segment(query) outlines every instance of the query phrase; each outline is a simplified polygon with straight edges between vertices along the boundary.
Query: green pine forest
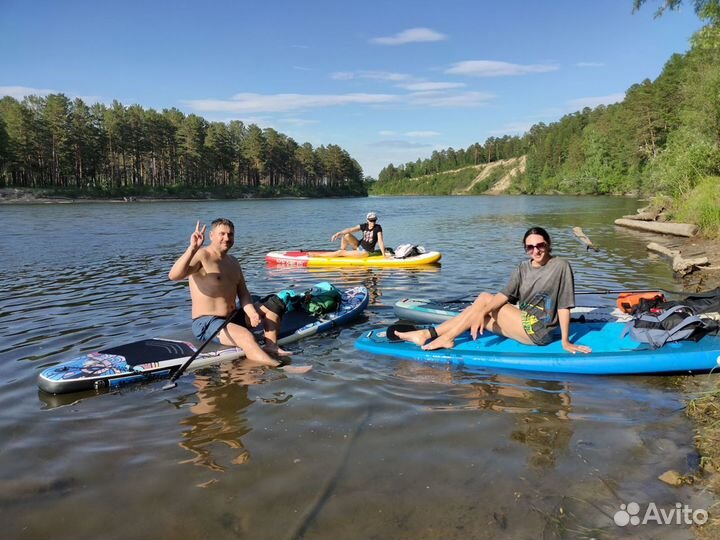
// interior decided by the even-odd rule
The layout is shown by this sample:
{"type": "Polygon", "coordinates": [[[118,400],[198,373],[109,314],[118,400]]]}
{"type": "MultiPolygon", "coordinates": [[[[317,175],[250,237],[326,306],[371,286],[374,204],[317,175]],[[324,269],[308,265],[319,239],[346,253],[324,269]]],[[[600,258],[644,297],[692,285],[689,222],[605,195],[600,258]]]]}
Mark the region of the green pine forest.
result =
{"type": "MultiPolygon", "coordinates": [[[[560,194],[652,196],[654,205],[667,207],[675,219],[697,223],[707,236],[720,237],[720,9],[718,0],[694,0],[693,6],[707,24],[692,37],[689,52],[672,55],[655,81],[645,80],[630,87],[623,102],[568,114],[555,123],[535,125],[521,137],[488,138],[484,144],[476,143],[465,149],[437,151],[428,159],[385,167],[370,190],[374,194],[451,194],[462,183],[468,184],[468,167],[527,155],[526,171],[514,179],[509,192],[523,194],[560,194]]],[[[681,0],[666,0],[657,14],[679,8],[681,0]]],[[[645,0],[635,0],[634,7],[640,10],[645,0]]]]}
{"type": "Polygon", "coordinates": [[[270,128],[262,130],[255,124],[210,122],[194,114],[186,115],[174,108],[159,112],[136,105],[126,106],[116,101],[110,106],[99,103],[89,106],[80,99],[71,100],[61,93],[45,96],[30,96],[19,102],[10,96],[0,99],[0,187],[37,188],[56,194],[99,197],[137,195],[184,197],[224,197],[293,195],[302,196],[368,195],[361,167],[344,149],[332,144],[315,148],[309,143],[300,145],[291,138],[270,128]]]}

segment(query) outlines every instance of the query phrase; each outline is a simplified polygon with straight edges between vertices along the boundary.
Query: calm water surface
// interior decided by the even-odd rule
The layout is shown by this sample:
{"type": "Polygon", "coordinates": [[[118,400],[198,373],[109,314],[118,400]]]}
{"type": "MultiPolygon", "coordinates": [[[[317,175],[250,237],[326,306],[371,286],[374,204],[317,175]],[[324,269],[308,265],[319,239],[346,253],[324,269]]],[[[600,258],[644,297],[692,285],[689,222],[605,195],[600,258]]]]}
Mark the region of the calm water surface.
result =
{"type": "Polygon", "coordinates": [[[670,468],[686,472],[695,465],[691,429],[684,416],[681,379],[665,377],[577,377],[456,369],[365,355],[353,349],[359,333],[394,321],[392,303],[406,296],[449,298],[501,288],[522,256],[521,237],[527,227],[540,223],[553,234],[555,253],[572,259],[578,290],[658,287],[675,288],[667,264],[647,256],[644,246],[649,236],[613,227],[612,219],[635,211],[637,202],[623,199],[553,197],[443,197],[322,200],[0,206],[1,271],[0,276],[0,519],[4,539],[282,539],[690,538],[687,526],[616,527],[612,518],[623,503],[636,502],[671,509],[677,502],[707,509],[712,502],[689,488],[670,488],[655,478],[670,468]],[[291,286],[302,289],[327,278],[340,286],[366,285],[373,297],[364,319],[353,326],[294,345],[297,363],[312,363],[314,370],[301,376],[228,364],[183,376],[175,390],[163,392],[161,383],[129,387],[114,393],[56,397],[37,392],[36,377],[43,368],[89,351],[148,337],[191,339],[187,284],[167,281],[167,270],[184,250],[197,219],[207,222],[222,216],[235,220],[237,241],[232,253],[241,260],[251,292],[263,293],[291,286]],[[271,249],[329,248],[332,232],[361,222],[367,210],[378,211],[388,245],[419,243],[443,252],[442,268],[408,270],[340,270],[276,269],[265,266],[264,254],[271,249]],[[589,255],[570,231],[579,225],[604,251],[589,255]]]}

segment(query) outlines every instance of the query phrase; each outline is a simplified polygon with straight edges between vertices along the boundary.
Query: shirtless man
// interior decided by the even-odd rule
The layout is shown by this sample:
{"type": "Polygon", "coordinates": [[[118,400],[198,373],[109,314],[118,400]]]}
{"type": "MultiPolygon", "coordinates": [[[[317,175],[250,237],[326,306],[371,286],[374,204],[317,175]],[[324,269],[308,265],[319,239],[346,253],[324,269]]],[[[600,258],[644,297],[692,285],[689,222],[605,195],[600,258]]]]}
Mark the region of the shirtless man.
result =
{"type": "Polygon", "coordinates": [[[220,344],[241,347],[249,361],[275,367],[282,363],[269,356],[268,352],[285,356],[290,354],[276,346],[280,317],[265,306],[260,306],[260,313],[252,301],[239,262],[228,253],[234,242],[234,224],[228,219],[216,219],[211,225],[209,246],[203,248],[206,226],[198,221],[190,239],[190,244],[183,255],[175,262],[168,275],[171,280],[178,281],[188,278],[192,303],[193,333],[198,340],[205,341],[215,332],[236,309],[236,297],[241,307],[218,336],[220,344]],[[257,326],[263,321],[268,347],[267,352],[258,345],[250,329],[257,326]]]}

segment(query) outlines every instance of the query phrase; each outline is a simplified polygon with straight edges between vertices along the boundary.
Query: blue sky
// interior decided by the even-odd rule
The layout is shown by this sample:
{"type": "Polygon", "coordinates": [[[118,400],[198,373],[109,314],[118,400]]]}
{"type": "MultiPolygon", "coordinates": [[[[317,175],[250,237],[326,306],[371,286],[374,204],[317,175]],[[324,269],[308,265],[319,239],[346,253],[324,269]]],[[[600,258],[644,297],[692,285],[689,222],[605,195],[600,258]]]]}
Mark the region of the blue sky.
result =
{"type": "Polygon", "coordinates": [[[619,101],[631,84],[656,77],[671,54],[688,50],[690,35],[703,25],[689,5],[655,20],[655,0],[633,15],[631,0],[381,1],[216,1],[154,0],[146,1],[0,0],[0,94],[19,98],[28,93],[60,92],[89,102],[117,100],[159,110],[172,107],[218,121],[237,119],[276,129],[303,143],[340,145],[359,161],[367,175],[377,176],[383,166],[429,157],[434,149],[463,148],[492,136],[519,135],[537,122],[548,123],[583,107],[619,101]]]}

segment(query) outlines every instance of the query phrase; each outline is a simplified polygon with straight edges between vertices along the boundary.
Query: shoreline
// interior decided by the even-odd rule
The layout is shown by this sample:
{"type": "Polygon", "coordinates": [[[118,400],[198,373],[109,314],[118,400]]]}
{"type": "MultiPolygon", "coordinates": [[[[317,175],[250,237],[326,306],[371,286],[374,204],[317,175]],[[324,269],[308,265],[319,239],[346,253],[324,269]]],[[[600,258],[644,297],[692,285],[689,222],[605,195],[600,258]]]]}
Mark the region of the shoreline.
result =
{"type": "MultiPolygon", "coordinates": [[[[680,383],[683,391],[687,396],[685,404],[685,415],[691,424],[694,445],[699,455],[699,466],[695,469],[689,466],[686,472],[678,475],[674,485],[693,484],[698,491],[709,491],[716,501],[707,510],[711,517],[704,525],[692,527],[695,537],[701,540],[713,540],[720,537],[720,516],[717,509],[720,505],[720,380],[702,375],[684,376],[680,383]]],[[[682,276],[676,275],[680,290],[689,294],[711,290],[720,287],[720,238],[710,238],[700,235],[684,238],[659,234],[665,239],[663,245],[679,251],[683,257],[707,257],[708,265],[695,267],[694,271],[682,276]]],[[[663,256],[666,264],[672,266],[673,261],[663,256]]]]}
{"type": "Polygon", "coordinates": [[[296,196],[258,197],[252,196],[232,198],[200,197],[196,198],[180,197],[149,197],[139,196],[130,198],[72,198],[58,197],[60,198],[48,197],[23,198],[8,200],[0,198],[0,205],[34,205],[57,204],[83,204],[106,203],[122,204],[139,203],[182,202],[216,201],[259,200],[305,200],[314,198],[307,196],[296,196]]]}
{"type": "Polygon", "coordinates": [[[699,269],[680,278],[684,289],[690,292],[697,292],[711,290],[720,286],[720,239],[713,239],[700,236],[685,239],[679,243],[680,252],[689,257],[700,255],[707,257],[709,263],[707,267],[697,267],[699,269]]]}
{"type": "MultiPolygon", "coordinates": [[[[695,529],[696,538],[703,540],[709,540],[720,538],[720,516],[717,510],[720,504],[720,379],[707,375],[686,377],[681,385],[688,396],[685,406],[685,414],[691,423],[694,434],[694,444],[700,458],[700,466],[696,471],[687,474],[699,490],[706,490],[713,494],[715,501],[709,510],[710,518],[706,524],[695,529]]],[[[720,240],[701,237],[692,237],[680,242],[679,249],[689,256],[700,254],[707,257],[712,269],[700,269],[680,278],[681,288],[689,293],[712,290],[720,286],[720,240]]]]}
{"type": "Polygon", "coordinates": [[[207,192],[198,192],[197,196],[174,196],[142,195],[97,197],[99,196],[83,196],[49,195],[46,190],[27,188],[0,188],[0,205],[32,205],[55,204],[82,204],[105,203],[123,204],[134,203],[185,202],[210,201],[266,200],[306,200],[316,198],[343,198],[364,197],[360,195],[329,195],[314,197],[310,195],[282,195],[274,196],[247,194],[235,197],[219,197],[207,192]]]}

